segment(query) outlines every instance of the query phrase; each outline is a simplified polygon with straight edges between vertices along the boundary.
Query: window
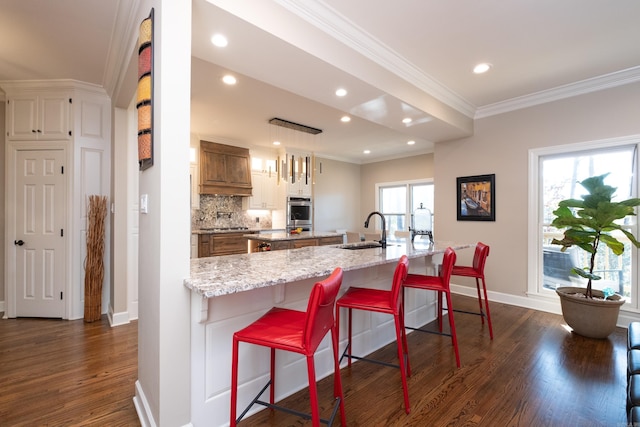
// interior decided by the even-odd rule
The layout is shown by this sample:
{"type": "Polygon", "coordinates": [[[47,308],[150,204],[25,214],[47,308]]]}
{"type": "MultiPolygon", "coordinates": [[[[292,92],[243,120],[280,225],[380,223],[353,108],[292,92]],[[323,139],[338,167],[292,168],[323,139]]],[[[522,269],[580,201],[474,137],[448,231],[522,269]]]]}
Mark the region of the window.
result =
{"type": "MultiPolygon", "coordinates": [[[[559,246],[551,244],[552,238],[561,238],[563,231],[550,226],[558,201],[569,198],[578,198],[586,192],[578,182],[590,176],[609,173],[604,183],[618,188],[614,198],[620,200],[637,196],[637,149],[640,142],[636,137],[579,144],[530,151],[530,161],[530,212],[538,213],[529,217],[529,243],[530,253],[538,255],[529,258],[529,293],[541,295],[551,295],[557,286],[585,286],[587,281],[570,272],[573,267],[583,267],[589,264],[588,253],[578,248],[572,248],[562,253],[559,246]]],[[[622,295],[633,307],[638,307],[637,276],[637,252],[621,232],[618,240],[625,242],[625,251],[621,257],[613,255],[606,245],[600,245],[597,272],[603,279],[593,283],[595,289],[610,287],[622,295]]],[[[625,219],[624,224],[632,234],[637,235],[637,222],[634,217],[625,219]]]]}
{"type": "MultiPolygon", "coordinates": [[[[394,240],[394,235],[395,231],[408,231],[410,226],[412,226],[412,215],[420,208],[429,210],[433,216],[434,202],[434,186],[432,180],[425,180],[421,181],[416,181],[376,184],[377,192],[377,205],[380,212],[385,216],[387,228],[387,236],[388,240],[394,240]]],[[[381,229],[381,225],[377,224],[376,228],[381,229]]]]}

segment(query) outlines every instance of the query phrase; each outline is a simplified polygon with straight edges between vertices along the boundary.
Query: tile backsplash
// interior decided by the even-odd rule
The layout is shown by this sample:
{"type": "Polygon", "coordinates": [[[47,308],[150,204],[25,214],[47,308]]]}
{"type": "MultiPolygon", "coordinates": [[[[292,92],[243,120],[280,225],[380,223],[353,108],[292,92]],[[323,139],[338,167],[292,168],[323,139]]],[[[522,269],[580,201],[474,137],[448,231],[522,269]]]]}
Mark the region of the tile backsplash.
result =
{"type": "Polygon", "coordinates": [[[243,210],[242,201],[242,197],[238,196],[228,196],[200,195],[200,209],[191,209],[191,223],[192,229],[209,228],[243,227],[268,229],[272,228],[272,224],[271,211],[266,210],[254,211],[249,211],[243,210]]]}

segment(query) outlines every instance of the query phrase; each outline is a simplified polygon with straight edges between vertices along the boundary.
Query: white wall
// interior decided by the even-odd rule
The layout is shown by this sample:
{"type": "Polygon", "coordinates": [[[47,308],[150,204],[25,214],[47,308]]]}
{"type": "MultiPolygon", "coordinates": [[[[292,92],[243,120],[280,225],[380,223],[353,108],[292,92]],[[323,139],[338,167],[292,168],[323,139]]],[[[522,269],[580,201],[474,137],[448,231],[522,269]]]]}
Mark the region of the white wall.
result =
{"type": "MultiPolygon", "coordinates": [[[[139,271],[138,378],[134,402],[144,425],[173,426],[187,425],[190,421],[190,292],[183,284],[183,279],[189,276],[190,232],[190,213],[189,192],[185,191],[189,186],[191,2],[178,2],[171,0],[143,0],[134,19],[137,23],[148,17],[151,7],[155,8],[154,26],[154,81],[153,85],[154,165],[139,174],[139,193],[148,195],[148,213],[139,215],[139,271]]],[[[138,58],[132,55],[131,62],[136,65],[138,58]]],[[[132,92],[126,99],[132,99],[132,92]]]]}
{"type": "Polygon", "coordinates": [[[361,193],[360,172],[360,166],[355,164],[326,159],[317,158],[314,194],[314,231],[333,231],[341,229],[350,230],[357,230],[361,227],[364,220],[360,218],[360,197],[361,193]],[[322,174],[319,173],[319,163],[322,163],[322,174]]]}
{"type": "MultiPolygon", "coordinates": [[[[499,293],[510,302],[526,304],[527,276],[527,222],[528,149],[534,148],[590,141],[640,133],[640,82],[477,120],[474,135],[463,139],[436,144],[434,161],[435,169],[435,209],[438,213],[437,239],[473,242],[482,241],[492,247],[486,267],[487,286],[490,291],[499,293]],[[496,175],[496,222],[456,221],[456,177],[493,173],[496,175]]],[[[472,251],[463,251],[459,256],[460,262],[471,262],[472,251]]],[[[456,279],[456,283],[471,284],[463,279],[456,279]]]]}

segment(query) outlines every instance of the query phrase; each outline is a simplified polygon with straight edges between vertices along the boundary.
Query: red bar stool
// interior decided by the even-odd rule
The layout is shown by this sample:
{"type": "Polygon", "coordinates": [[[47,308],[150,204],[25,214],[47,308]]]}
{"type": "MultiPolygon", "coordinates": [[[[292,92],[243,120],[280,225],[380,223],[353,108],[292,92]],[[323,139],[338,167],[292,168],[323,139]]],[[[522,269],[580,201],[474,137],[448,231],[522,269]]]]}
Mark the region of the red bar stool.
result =
{"type": "MultiPolygon", "coordinates": [[[[416,274],[408,274],[404,284],[403,288],[413,288],[425,290],[438,291],[438,307],[437,305],[438,316],[439,334],[449,336],[451,336],[454,349],[457,367],[460,368],[460,361],[458,345],[453,313],[453,306],[451,300],[450,279],[456,258],[456,252],[450,247],[445,250],[439,276],[432,276],[416,274]],[[447,310],[451,334],[443,333],[442,323],[442,311],[447,310]],[[442,293],[446,294],[447,308],[443,308],[442,299],[442,293]]],[[[407,327],[407,329],[430,333],[435,333],[435,332],[419,328],[407,327]]]]}
{"type": "Polygon", "coordinates": [[[342,283],[343,273],[342,268],[336,268],[328,278],[315,284],[311,292],[306,312],[275,307],[251,324],[233,334],[231,401],[230,426],[235,426],[246,414],[254,404],[258,404],[297,415],[307,419],[312,419],[312,426],[317,427],[322,423],[331,425],[339,407],[342,426],[346,426],[346,421],[338,355],[338,331],[334,316],[335,301],[342,283]],[[311,414],[300,412],[274,404],[275,388],[275,349],[298,353],[306,356],[308,374],[311,414]],[[238,352],[240,341],[271,348],[271,359],[270,380],[237,419],[238,352]],[[329,421],[320,417],[315,372],[314,355],[320,343],[329,331],[331,331],[334,365],[334,394],[336,401],[329,421]],[[260,397],[270,385],[270,403],[260,401],[260,397]]]}
{"type": "Polygon", "coordinates": [[[493,339],[493,332],[486,286],[485,281],[484,268],[490,249],[488,245],[478,242],[475,251],[472,266],[462,266],[454,265],[452,272],[452,275],[457,276],[474,277],[476,281],[478,299],[480,312],[478,313],[473,312],[459,311],[464,313],[471,314],[480,315],[483,325],[486,316],[490,334],[490,339],[493,339]],[[483,308],[483,297],[481,296],[480,283],[480,279],[482,282],[482,287],[484,295],[484,311],[483,308]]]}
{"type": "Polygon", "coordinates": [[[348,366],[351,366],[351,359],[361,360],[398,368],[400,369],[404,398],[405,410],[408,415],[410,411],[407,378],[410,374],[407,340],[404,325],[403,305],[401,301],[401,289],[408,270],[408,257],[403,255],[396,266],[391,290],[387,290],[352,287],[336,302],[336,322],[339,331],[340,317],[340,307],[348,308],[348,342],[340,361],[343,357],[348,357],[348,366]],[[364,310],[394,315],[399,365],[395,365],[381,361],[361,357],[351,354],[352,330],[352,309],[364,310]]]}

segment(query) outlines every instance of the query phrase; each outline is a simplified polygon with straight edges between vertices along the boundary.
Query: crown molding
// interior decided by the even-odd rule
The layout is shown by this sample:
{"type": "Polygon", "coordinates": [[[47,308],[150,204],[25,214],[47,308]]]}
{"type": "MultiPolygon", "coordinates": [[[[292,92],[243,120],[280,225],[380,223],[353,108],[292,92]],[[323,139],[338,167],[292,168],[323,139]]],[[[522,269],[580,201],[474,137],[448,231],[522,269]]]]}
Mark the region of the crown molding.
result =
{"type": "Polygon", "coordinates": [[[122,64],[126,64],[133,52],[138,39],[137,30],[139,24],[137,18],[139,14],[136,13],[139,7],[140,0],[131,0],[127,1],[119,1],[116,14],[116,19],[113,26],[110,44],[103,76],[103,85],[111,98],[118,91],[127,73],[123,70],[122,64]]]}
{"type": "Polygon", "coordinates": [[[473,117],[476,111],[475,106],[430,76],[422,72],[419,68],[378,40],[354,23],[322,1],[314,0],[274,0],[278,4],[321,30],[330,36],[379,65],[452,108],[469,117],[473,117]]]}
{"type": "Polygon", "coordinates": [[[477,109],[474,119],[484,118],[546,103],[616,87],[640,81],[640,66],[627,69],[565,85],[523,96],[514,98],[480,107],[477,109]]]}
{"type": "Polygon", "coordinates": [[[616,87],[640,81],[640,66],[627,69],[542,91],[479,107],[475,106],[428,75],[406,59],[398,54],[321,0],[273,0],[278,4],[374,62],[452,108],[474,119],[478,119],[593,92],[616,87]]]}

